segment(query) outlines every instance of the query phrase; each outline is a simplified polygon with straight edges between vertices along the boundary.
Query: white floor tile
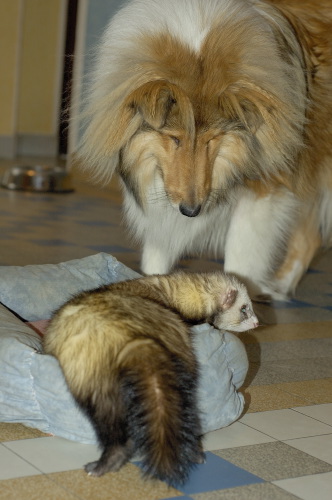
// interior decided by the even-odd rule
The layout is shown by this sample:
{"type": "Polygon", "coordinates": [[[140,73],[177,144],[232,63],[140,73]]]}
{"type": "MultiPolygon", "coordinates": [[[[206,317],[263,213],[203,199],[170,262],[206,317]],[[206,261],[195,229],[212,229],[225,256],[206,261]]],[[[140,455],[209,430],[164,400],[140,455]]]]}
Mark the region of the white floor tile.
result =
{"type": "Polygon", "coordinates": [[[4,445],[32,464],[41,471],[45,473],[58,472],[69,470],[80,469],[88,462],[95,460],[100,457],[100,452],[96,446],[92,445],[86,445],[55,437],[53,438],[48,437],[46,438],[31,439],[8,442],[4,445]]]}
{"type": "Polygon", "coordinates": [[[11,479],[21,477],[31,476],[40,474],[40,471],[8,449],[4,446],[0,444],[0,480],[11,479]]]}
{"type": "Polygon", "coordinates": [[[298,412],[306,415],[316,419],[322,422],[332,426],[332,404],[330,403],[328,404],[323,404],[304,407],[298,407],[293,409],[298,412]]]}
{"type": "Polygon", "coordinates": [[[236,422],[229,426],[209,433],[204,436],[203,445],[205,450],[208,451],[244,446],[249,445],[260,444],[275,441],[274,439],[269,436],[238,422],[236,422]]]}
{"type": "Polygon", "coordinates": [[[295,411],[290,409],[284,410],[277,410],[265,412],[250,413],[241,418],[240,422],[264,433],[276,439],[281,440],[327,434],[331,434],[331,426],[321,422],[295,411]]]}
{"type": "Polygon", "coordinates": [[[315,499],[320,500],[331,500],[332,496],[332,472],[328,472],[328,473],[311,475],[298,478],[287,479],[273,482],[275,485],[295,495],[303,500],[311,500],[315,499]]]}
{"type": "MultiPolygon", "coordinates": [[[[289,445],[308,454],[326,462],[332,464],[332,433],[329,435],[324,435],[290,440],[284,441],[289,445]]],[[[332,490],[331,492],[331,499],[332,497],[332,490]]]]}

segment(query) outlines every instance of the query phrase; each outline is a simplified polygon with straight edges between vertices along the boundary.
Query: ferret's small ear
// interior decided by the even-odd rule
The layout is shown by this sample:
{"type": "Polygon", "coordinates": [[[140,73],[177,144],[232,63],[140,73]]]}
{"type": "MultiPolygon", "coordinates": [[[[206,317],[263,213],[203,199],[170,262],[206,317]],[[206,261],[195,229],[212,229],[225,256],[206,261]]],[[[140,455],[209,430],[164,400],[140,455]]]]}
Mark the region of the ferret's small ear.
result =
{"type": "Polygon", "coordinates": [[[238,292],[236,289],[230,288],[230,290],[229,288],[224,296],[222,296],[221,305],[223,311],[225,311],[232,307],[235,302],[238,292]]]}

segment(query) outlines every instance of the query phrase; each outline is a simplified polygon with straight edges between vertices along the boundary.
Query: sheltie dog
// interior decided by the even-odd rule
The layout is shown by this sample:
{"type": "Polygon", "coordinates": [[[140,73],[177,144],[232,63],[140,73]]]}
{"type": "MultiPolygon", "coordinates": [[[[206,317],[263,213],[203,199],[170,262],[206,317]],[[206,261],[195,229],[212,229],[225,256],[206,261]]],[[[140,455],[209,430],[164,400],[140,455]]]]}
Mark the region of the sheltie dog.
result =
{"type": "Polygon", "coordinates": [[[81,157],[86,169],[101,181],[108,182],[115,170],[123,181],[125,213],[131,232],[142,245],[142,271],[146,274],[166,274],[183,255],[209,253],[224,258],[224,270],[235,274],[245,282],[254,296],[265,295],[275,298],[284,298],[293,292],[319,248],[330,246],[332,239],[332,0],[132,0],[113,17],[101,41],[84,114],[86,125],[81,150],[81,157]]]}

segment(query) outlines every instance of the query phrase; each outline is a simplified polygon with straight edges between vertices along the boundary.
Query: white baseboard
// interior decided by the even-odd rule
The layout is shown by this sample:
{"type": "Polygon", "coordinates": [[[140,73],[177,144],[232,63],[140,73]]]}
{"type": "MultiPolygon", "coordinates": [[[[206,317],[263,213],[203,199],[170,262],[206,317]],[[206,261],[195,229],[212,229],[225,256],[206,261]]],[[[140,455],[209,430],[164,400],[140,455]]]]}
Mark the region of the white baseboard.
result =
{"type": "Polygon", "coordinates": [[[9,159],[13,159],[16,155],[16,151],[17,147],[16,138],[15,136],[0,135],[0,158],[9,159]]]}
{"type": "Polygon", "coordinates": [[[25,134],[19,134],[17,140],[17,156],[38,156],[54,157],[58,155],[58,137],[53,135],[25,134]]]}

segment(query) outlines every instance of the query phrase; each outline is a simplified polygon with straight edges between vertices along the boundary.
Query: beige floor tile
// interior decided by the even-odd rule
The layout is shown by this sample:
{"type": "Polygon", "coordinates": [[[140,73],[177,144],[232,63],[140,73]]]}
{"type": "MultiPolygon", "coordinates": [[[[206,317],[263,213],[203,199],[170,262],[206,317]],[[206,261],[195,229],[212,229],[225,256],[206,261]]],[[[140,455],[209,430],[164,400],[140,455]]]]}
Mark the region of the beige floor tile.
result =
{"type": "Polygon", "coordinates": [[[28,477],[0,481],[0,500],[69,500],[77,500],[77,496],[66,490],[62,487],[55,483],[45,476],[32,476],[28,477]]]}
{"type": "Polygon", "coordinates": [[[275,385],[251,386],[245,389],[243,393],[246,401],[245,409],[250,412],[257,412],[282,409],[308,405],[308,401],[302,397],[296,395],[292,393],[286,392],[279,388],[283,384],[279,384],[278,389],[275,385]]]}
{"type": "Polygon", "coordinates": [[[199,494],[190,496],[194,500],[299,500],[299,497],[295,497],[295,496],[270,483],[263,483],[240,486],[234,488],[226,489],[199,494]]]}
{"type": "Polygon", "coordinates": [[[18,423],[0,423],[0,442],[11,441],[33,438],[42,437],[46,437],[47,435],[36,429],[30,428],[18,423]]]}
{"type": "Polygon", "coordinates": [[[113,473],[109,473],[99,478],[89,476],[82,470],[78,470],[51,474],[47,475],[58,484],[85,500],[110,500],[122,500],[126,499],[135,500],[155,500],[168,497],[182,496],[182,493],[160,481],[142,479],[139,468],[131,464],[127,464],[119,472],[113,473]],[[112,494],[110,498],[110,491],[112,494]]]}
{"type": "Polygon", "coordinates": [[[301,398],[303,398],[308,402],[305,404],[315,404],[332,403],[332,378],[325,378],[327,379],[308,380],[306,381],[277,384],[274,387],[281,390],[295,395],[301,398]]]}

